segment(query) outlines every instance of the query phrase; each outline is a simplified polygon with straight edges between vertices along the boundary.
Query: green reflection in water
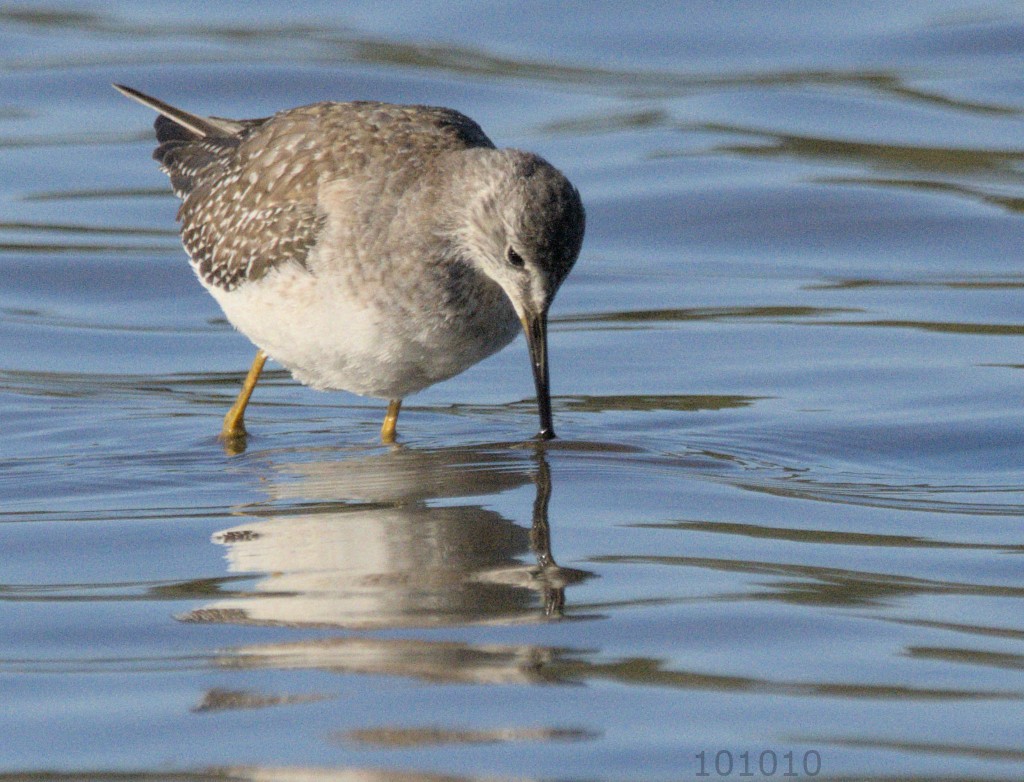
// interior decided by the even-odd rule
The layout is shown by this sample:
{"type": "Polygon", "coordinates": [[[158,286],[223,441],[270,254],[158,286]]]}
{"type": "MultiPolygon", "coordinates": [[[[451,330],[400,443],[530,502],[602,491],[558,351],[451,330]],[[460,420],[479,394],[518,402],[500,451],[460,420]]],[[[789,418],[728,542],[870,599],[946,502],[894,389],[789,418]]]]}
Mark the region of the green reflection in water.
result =
{"type": "Polygon", "coordinates": [[[96,14],[53,8],[35,8],[28,6],[6,6],[0,10],[0,20],[7,22],[51,28],[64,28],[73,30],[92,29],[99,29],[100,16],[96,14]]]}
{"type": "Polygon", "coordinates": [[[143,236],[176,237],[179,233],[175,230],[122,226],[98,226],[83,224],[15,221],[0,221],[0,231],[64,234],[102,234],[143,236]]]}
{"type": "MultiPolygon", "coordinates": [[[[966,744],[931,742],[891,741],[882,739],[862,738],[852,738],[842,739],[821,737],[807,740],[817,743],[851,748],[893,750],[901,752],[921,753],[928,755],[939,755],[965,757],[983,760],[1014,761],[1024,761],[1024,749],[966,744]]],[[[899,777],[911,782],[920,778],[923,782],[939,778],[909,775],[904,776],[899,777]]],[[[944,777],[944,779],[969,781],[971,777],[958,775],[954,777],[944,777]]],[[[864,777],[866,781],[872,777],[864,777]]]]}
{"type": "Polygon", "coordinates": [[[973,665],[979,665],[1012,670],[1024,670],[1024,654],[1004,653],[973,649],[911,646],[906,651],[907,656],[914,658],[973,665]]]}
{"type": "Polygon", "coordinates": [[[1024,198],[1009,196],[1002,192],[987,191],[976,185],[967,185],[938,180],[917,178],[830,177],[820,177],[813,180],[825,184],[871,186],[900,188],[955,195],[1000,208],[1012,213],[1024,212],[1024,198]]]}
{"type": "Polygon", "coordinates": [[[552,135],[592,135],[601,133],[630,132],[671,126],[673,121],[669,112],[659,109],[640,109],[635,111],[614,112],[593,116],[575,117],[548,123],[543,126],[543,131],[552,135]]]}
{"type": "Polygon", "coordinates": [[[844,140],[833,138],[797,135],[735,125],[707,124],[699,127],[704,131],[757,138],[761,143],[721,145],[715,149],[719,152],[758,156],[795,157],[820,161],[869,164],[882,169],[917,170],[959,174],[1004,173],[1019,177],[1018,166],[1024,159],[1024,152],[1014,149],[975,149],[964,147],[938,147],[876,143],[844,140]]]}
{"type": "Polygon", "coordinates": [[[893,618],[885,618],[884,621],[911,626],[961,633],[982,637],[1006,638],[1020,640],[1024,640],[1024,630],[1002,627],[997,627],[919,619],[893,618]]]}
{"type": "Polygon", "coordinates": [[[628,411],[639,412],[662,411],[687,411],[718,410],[751,406],[755,402],[769,397],[755,397],[736,395],[630,395],[628,396],[571,396],[558,398],[558,409],[563,410],[581,412],[615,412],[628,411]]]}
{"type": "Polygon", "coordinates": [[[1000,586],[928,579],[809,565],[698,557],[646,555],[606,555],[589,560],[597,563],[668,566],[709,569],[713,571],[771,576],[774,580],[758,583],[757,588],[741,595],[744,600],[771,600],[800,605],[860,606],[883,606],[912,596],[927,595],[952,595],[1024,598],[1024,587],[1000,586]]]}
{"type": "Polygon", "coordinates": [[[151,198],[170,199],[169,190],[162,188],[118,188],[108,189],[97,188],[90,189],[47,191],[32,193],[21,196],[21,200],[30,202],[37,201],[92,200],[151,198]]]}
{"type": "MultiPolygon", "coordinates": [[[[0,370],[0,391],[36,396],[59,398],[76,398],[163,395],[175,395],[223,404],[223,398],[234,393],[245,372],[225,372],[187,373],[151,376],[115,374],[0,370]],[[209,396],[210,388],[223,389],[224,396],[209,396]]],[[[279,369],[263,374],[262,384],[289,384],[290,376],[287,370],[279,369]]],[[[147,331],[133,326],[130,330],[147,331]]],[[[164,332],[164,329],[151,329],[156,332],[164,332]]],[[[173,329],[165,333],[176,333],[173,329]]]]}
{"type": "Polygon", "coordinates": [[[49,255],[95,253],[108,254],[169,253],[178,249],[167,245],[122,245],[110,243],[46,243],[8,242],[0,241],[0,253],[6,252],[15,253],[43,253],[49,255]]]}
{"type": "Polygon", "coordinates": [[[813,544],[926,549],[934,548],[968,550],[985,550],[1020,553],[1024,553],[1024,545],[1012,545],[968,543],[934,540],[913,536],[891,535],[823,530],[817,529],[813,530],[773,527],[749,524],[700,521],[682,521],[671,523],[650,523],[630,525],[637,528],[666,529],[734,535],[753,538],[813,544]]]}
{"type": "Polygon", "coordinates": [[[637,657],[609,663],[561,660],[552,665],[550,671],[564,681],[606,679],[622,684],[666,687],[676,689],[766,693],[847,698],[937,700],[1019,700],[1024,694],[1012,691],[985,691],[938,687],[934,688],[879,684],[856,684],[837,682],[799,682],[668,669],[659,660],[637,657]]]}
{"type": "Polygon", "coordinates": [[[864,312],[860,309],[787,305],[773,306],[745,306],[628,310],[605,313],[582,314],[552,318],[552,323],[565,324],[590,324],[611,323],[638,324],[647,323],[734,320],[745,319],[783,321],[792,318],[804,318],[864,312]]]}
{"type": "Polygon", "coordinates": [[[834,325],[889,328],[912,329],[947,334],[979,336],[1017,336],[1024,335],[1024,324],[994,324],[889,320],[872,320],[868,321],[851,321],[828,323],[822,325],[834,325]]]}
{"type": "Polygon", "coordinates": [[[1007,279],[926,280],[912,280],[865,278],[847,278],[828,282],[811,284],[802,287],[806,290],[855,290],[865,288],[893,288],[991,290],[1014,289],[1024,288],[1024,280],[1011,278],[1007,279]]]}
{"type": "Polygon", "coordinates": [[[0,252],[60,254],[104,253],[166,253],[178,250],[176,245],[141,244],[111,241],[104,242],[72,241],[80,237],[100,235],[115,237],[176,237],[177,233],[171,230],[119,226],[121,227],[96,226],[84,224],[0,221],[0,252]],[[36,235],[61,237],[60,241],[35,239],[36,235]]]}

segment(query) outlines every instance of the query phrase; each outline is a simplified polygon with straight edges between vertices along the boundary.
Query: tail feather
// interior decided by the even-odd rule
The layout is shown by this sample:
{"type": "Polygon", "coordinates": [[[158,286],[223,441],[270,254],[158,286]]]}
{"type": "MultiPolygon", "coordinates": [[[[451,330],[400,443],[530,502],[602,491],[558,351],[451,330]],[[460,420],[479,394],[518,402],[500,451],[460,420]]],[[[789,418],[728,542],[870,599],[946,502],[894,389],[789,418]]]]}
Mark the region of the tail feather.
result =
{"type": "Polygon", "coordinates": [[[246,127],[243,123],[221,118],[200,116],[175,107],[132,88],[123,85],[113,84],[114,88],[122,94],[154,110],[169,121],[158,121],[156,127],[159,141],[184,140],[209,137],[235,136],[246,127]],[[188,133],[183,135],[182,130],[188,133]]]}
{"type": "Polygon", "coordinates": [[[206,171],[223,169],[240,143],[246,128],[258,123],[254,121],[240,122],[212,117],[203,117],[186,112],[133,89],[120,85],[113,85],[119,92],[160,113],[154,124],[158,143],[153,155],[169,178],[175,194],[182,198],[189,196],[206,171]]]}

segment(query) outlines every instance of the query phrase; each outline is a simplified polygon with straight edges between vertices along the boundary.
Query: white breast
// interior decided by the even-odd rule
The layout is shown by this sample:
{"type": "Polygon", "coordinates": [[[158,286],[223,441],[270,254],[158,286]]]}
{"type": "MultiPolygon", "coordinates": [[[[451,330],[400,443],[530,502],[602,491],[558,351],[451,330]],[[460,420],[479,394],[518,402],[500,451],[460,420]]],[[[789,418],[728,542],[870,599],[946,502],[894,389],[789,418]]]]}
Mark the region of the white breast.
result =
{"type": "Polygon", "coordinates": [[[387,295],[365,300],[353,293],[345,277],[311,273],[296,264],[285,264],[269,271],[265,276],[228,291],[205,285],[218,301],[229,321],[267,354],[292,372],[297,380],[316,389],[346,390],[360,395],[398,400],[457,374],[509,344],[519,331],[519,322],[509,301],[487,290],[487,306],[458,312],[444,309],[438,299],[409,308],[409,301],[391,307],[387,295]]]}

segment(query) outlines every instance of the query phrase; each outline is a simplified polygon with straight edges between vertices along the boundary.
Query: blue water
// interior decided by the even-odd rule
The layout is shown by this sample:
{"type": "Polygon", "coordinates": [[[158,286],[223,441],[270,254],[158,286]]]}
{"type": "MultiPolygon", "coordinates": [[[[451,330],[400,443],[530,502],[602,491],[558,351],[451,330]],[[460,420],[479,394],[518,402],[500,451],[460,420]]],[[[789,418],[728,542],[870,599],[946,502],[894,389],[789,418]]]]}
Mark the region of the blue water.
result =
{"type": "Polygon", "coordinates": [[[121,3],[7,4],[0,14],[0,779],[507,780],[851,779],[1014,780],[1024,777],[1024,479],[1022,256],[1024,245],[1024,11],[1017,2],[779,3],[121,3]],[[247,118],[322,99],[366,99],[448,105],[473,116],[497,143],[541,152],[578,185],[589,213],[585,250],[552,310],[551,356],[557,441],[536,447],[532,380],[522,340],[461,376],[407,400],[398,450],[379,446],[380,402],[305,389],[272,365],[249,407],[247,449],[228,454],[215,436],[254,352],[193,278],[176,234],[174,197],[152,159],[151,115],[108,87],[116,80],[201,113],[247,118]]]}

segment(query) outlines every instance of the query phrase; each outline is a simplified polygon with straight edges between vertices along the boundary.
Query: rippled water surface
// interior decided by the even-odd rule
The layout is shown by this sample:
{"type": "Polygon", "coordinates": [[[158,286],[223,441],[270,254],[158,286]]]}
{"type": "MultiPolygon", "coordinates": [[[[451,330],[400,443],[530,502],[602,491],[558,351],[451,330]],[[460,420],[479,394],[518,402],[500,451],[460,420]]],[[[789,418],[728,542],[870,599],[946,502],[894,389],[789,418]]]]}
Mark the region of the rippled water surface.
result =
{"type": "Polygon", "coordinates": [[[335,780],[1021,779],[1024,774],[1024,265],[1024,9],[1016,2],[420,3],[10,3],[0,14],[0,779],[335,780]],[[589,211],[585,250],[553,309],[551,351],[558,440],[538,448],[529,368],[522,340],[469,372],[407,400],[399,449],[378,445],[381,402],[304,389],[274,366],[255,392],[246,450],[227,454],[215,436],[254,352],[193,278],[175,233],[175,199],[152,159],[151,115],[109,89],[117,80],[203,113],[250,118],[314,100],[359,98],[450,105],[474,117],[499,144],[540,151],[577,183],[589,211]]]}

